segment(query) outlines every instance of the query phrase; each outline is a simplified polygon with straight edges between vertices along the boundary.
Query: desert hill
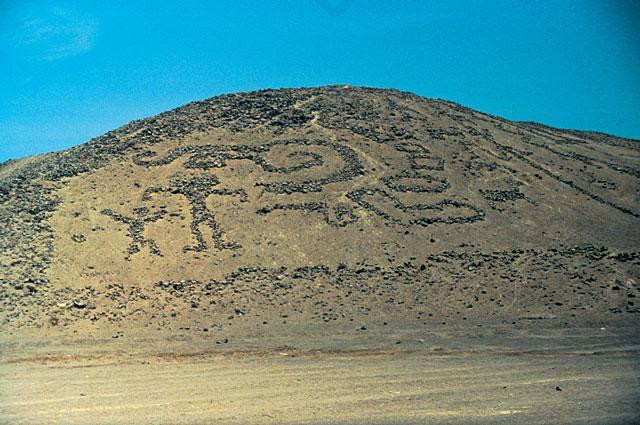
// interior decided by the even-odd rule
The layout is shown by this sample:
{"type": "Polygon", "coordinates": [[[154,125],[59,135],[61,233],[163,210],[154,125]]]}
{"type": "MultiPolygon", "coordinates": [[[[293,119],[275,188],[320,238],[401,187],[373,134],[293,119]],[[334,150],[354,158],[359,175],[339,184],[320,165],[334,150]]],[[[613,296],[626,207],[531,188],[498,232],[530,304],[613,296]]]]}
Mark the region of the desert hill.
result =
{"type": "Polygon", "coordinates": [[[262,327],[274,321],[308,323],[410,320],[529,319],[552,317],[581,321],[637,313],[640,271],[640,142],[597,133],[555,129],[535,123],[509,121],[446,101],[429,99],[394,90],[334,86],[317,88],[269,90],[220,96],[186,105],[153,117],[133,122],[72,149],[4,163],[0,167],[0,316],[6,329],[108,324],[207,330],[233,323],[262,327]]]}

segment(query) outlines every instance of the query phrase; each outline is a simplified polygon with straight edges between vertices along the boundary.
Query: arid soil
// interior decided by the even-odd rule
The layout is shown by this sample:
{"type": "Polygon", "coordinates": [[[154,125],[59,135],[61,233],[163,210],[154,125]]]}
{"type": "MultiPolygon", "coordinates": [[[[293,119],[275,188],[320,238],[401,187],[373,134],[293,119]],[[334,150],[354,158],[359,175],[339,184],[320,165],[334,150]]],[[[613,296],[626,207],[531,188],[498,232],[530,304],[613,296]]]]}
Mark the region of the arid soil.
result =
{"type": "Polygon", "coordinates": [[[451,103],[393,90],[334,86],[317,88],[272,90],[215,97],[129,124],[70,150],[0,164],[0,422],[12,423],[413,423],[500,423],[633,423],[638,420],[638,372],[640,249],[640,142],[597,133],[556,129],[534,123],[509,121],[451,103]]]}
{"type": "Polygon", "coordinates": [[[239,332],[224,347],[214,343],[215,336],[208,339],[185,332],[174,335],[77,340],[60,340],[45,347],[32,341],[5,345],[5,359],[0,365],[0,377],[6,390],[0,397],[0,422],[10,424],[209,424],[213,423],[262,424],[463,424],[636,424],[640,418],[637,408],[640,397],[640,345],[636,329],[624,323],[611,323],[609,328],[568,328],[553,324],[535,329],[520,327],[451,325],[445,328],[406,323],[394,330],[379,325],[358,333],[330,325],[330,329],[299,328],[275,329],[271,333],[248,337],[239,332]]]}

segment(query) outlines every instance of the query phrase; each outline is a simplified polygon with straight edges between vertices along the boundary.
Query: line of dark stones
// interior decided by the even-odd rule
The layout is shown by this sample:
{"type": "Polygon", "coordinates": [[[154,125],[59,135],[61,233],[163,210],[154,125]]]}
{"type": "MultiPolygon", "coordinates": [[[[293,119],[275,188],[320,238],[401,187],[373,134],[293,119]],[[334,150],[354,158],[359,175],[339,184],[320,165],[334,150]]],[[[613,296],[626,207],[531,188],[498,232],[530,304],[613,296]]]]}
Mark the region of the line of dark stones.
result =
{"type": "Polygon", "coordinates": [[[344,227],[352,223],[356,222],[359,218],[351,208],[345,205],[336,205],[333,209],[335,213],[335,219],[332,219],[330,212],[330,206],[325,202],[306,202],[304,203],[290,203],[286,204],[278,203],[263,207],[256,211],[257,214],[262,215],[266,215],[278,210],[291,210],[304,211],[314,213],[319,213],[323,216],[324,222],[333,227],[344,227]]]}
{"type": "Polygon", "coordinates": [[[491,208],[495,209],[499,209],[498,204],[510,201],[525,200],[535,205],[535,201],[528,197],[522,192],[520,190],[521,183],[509,178],[507,182],[509,186],[509,190],[495,189],[480,189],[479,192],[488,202],[491,208]]]}
{"type": "Polygon", "coordinates": [[[134,156],[133,160],[136,165],[151,167],[170,164],[183,155],[192,155],[185,163],[186,168],[207,170],[213,168],[221,168],[226,166],[226,161],[232,159],[240,159],[251,160],[268,172],[286,174],[321,165],[325,162],[320,155],[313,152],[301,151],[289,153],[289,157],[311,157],[311,159],[289,167],[277,167],[269,163],[263,156],[273,148],[279,146],[299,146],[303,147],[318,146],[330,148],[339,154],[344,163],[342,168],[328,176],[322,178],[306,180],[301,182],[293,181],[287,181],[271,183],[257,182],[256,185],[263,187],[266,191],[282,194],[317,192],[321,191],[323,187],[331,183],[351,180],[365,173],[364,168],[354,150],[346,146],[320,139],[290,139],[275,141],[254,146],[238,145],[218,145],[184,146],[173,149],[162,158],[154,160],[147,159],[157,155],[151,151],[146,151],[134,156]]]}
{"type": "Polygon", "coordinates": [[[493,144],[500,151],[511,154],[532,167],[542,172],[553,179],[558,181],[570,187],[576,191],[586,196],[603,205],[608,206],[628,215],[638,218],[640,218],[640,213],[634,211],[630,209],[613,203],[577,185],[572,181],[564,178],[550,171],[536,162],[527,157],[527,156],[516,149],[498,142],[487,129],[483,134],[484,138],[493,144]]]}
{"type": "MultiPolygon", "coordinates": [[[[295,285],[307,285],[319,278],[327,278],[327,285],[370,293],[373,279],[380,284],[396,287],[406,284],[416,285],[441,284],[430,277],[435,270],[446,271],[453,279],[464,280],[473,275],[475,280],[499,273],[501,278],[509,280],[526,278],[527,271],[537,264],[538,272],[546,275],[559,274],[579,283],[583,291],[598,284],[589,271],[581,273],[574,267],[569,267],[568,260],[574,265],[586,261],[585,266],[598,270],[605,266],[604,272],[616,271],[618,267],[610,264],[630,262],[640,266],[640,251],[611,253],[608,248],[588,245],[564,246],[548,249],[518,249],[502,251],[446,251],[431,255],[423,263],[416,263],[412,260],[395,266],[385,266],[366,264],[358,264],[351,266],[340,264],[333,268],[323,265],[312,265],[294,268],[241,267],[220,280],[198,281],[194,280],[164,281],[155,282],[154,287],[180,298],[188,297],[190,293],[202,295],[214,295],[227,291],[235,292],[245,283],[251,288],[269,290],[265,295],[277,297],[284,294],[295,285]],[[529,269],[523,268],[524,264],[530,265],[529,269]]],[[[113,301],[113,309],[102,313],[115,317],[128,301],[151,298],[138,287],[117,283],[107,284],[107,291],[99,291],[89,286],[81,289],[61,288],[45,296],[42,292],[27,292],[19,297],[16,293],[0,292],[0,311],[5,317],[5,323],[11,323],[26,318],[33,323],[40,323],[53,307],[62,305],[76,317],[81,318],[73,312],[82,312],[95,307],[94,298],[104,296],[113,301]]],[[[599,288],[619,289],[610,282],[599,282],[599,288]]],[[[629,296],[638,297],[637,288],[628,285],[629,296]]],[[[626,311],[633,313],[640,311],[630,303],[626,311]]],[[[541,284],[531,282],[533,288],[541,284]]]]}
{"type": "Polygon", "coordinates": [[[348,198],[363,208],[381,217],[386,220],[397,224],[404,225],[415,224],[423,226],[437,223],[452,224],[473,223],[479,221],[484,220],[485,216],[484,211],[472,204],[452,199],[444,199],[438,202],[429,204],[422,203],[407,205],[394,195],[382,189],[376,188],[364,188],[347,193],[348,198]],[[472,216],[446,217],[419,217],[412,219],[409,224],[402,223],[402,220],[392,216],[364,199],[367,196],[379,194],[388,199],[393,203],[394,207],[407,213],[414,211],[426,211],[430,210],[443,211],[445,207],[464,208],[468,208],[474,212],[472,216]]]}

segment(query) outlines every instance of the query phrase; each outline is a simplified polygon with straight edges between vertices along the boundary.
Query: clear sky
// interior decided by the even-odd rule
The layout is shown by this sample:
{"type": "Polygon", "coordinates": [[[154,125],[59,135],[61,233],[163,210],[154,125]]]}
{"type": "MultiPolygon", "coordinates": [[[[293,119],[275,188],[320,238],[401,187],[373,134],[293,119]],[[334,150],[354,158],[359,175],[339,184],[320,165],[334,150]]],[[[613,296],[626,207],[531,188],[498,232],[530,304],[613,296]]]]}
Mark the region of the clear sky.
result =
{"type": "Polygon", "coordinates": [[[146,117],[188,102],[224,93],[269,88],[344,84],[399,88],[425,96],[452,100],[482,111],[517,120],[532,120],[559,127],[596,130],[640,139],[640,2],[633,0],[457,1],[329,0],[255,1],[160,1],[54,1],[0,0],[0,160],[71,147],[135,119],[146,117]]]}

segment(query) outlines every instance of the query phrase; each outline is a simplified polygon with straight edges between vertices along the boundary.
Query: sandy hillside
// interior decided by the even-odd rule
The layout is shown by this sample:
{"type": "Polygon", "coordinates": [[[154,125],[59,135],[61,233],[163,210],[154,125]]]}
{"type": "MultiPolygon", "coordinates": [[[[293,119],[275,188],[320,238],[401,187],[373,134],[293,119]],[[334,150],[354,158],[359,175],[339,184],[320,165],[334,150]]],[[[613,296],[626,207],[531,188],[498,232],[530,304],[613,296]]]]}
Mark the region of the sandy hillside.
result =
{"type": "MultiPolygon", "coordinates": [[[[429,99],[394,90],[334,86],[318,88],[270,90],[215,97],[128,124],[73,149],[0,164],[0,316],[3,331],[0,393],[9,407],[0,413],[5,421],[66,423],[48,414],[28,416],[21,400],[36,400],[46,379],[69,381],[65,371],[84,365],[109,374],[109,364],[128,364],[128,354],[154,365],[163,356],[197,352],[213,362],[221,349],[237,353],[224,358],[233,370],[238,352],[281,371],[281,352],[309,362],[311,370],[329,361],[326,371],[337,374],[336,357],[366,362],[377,373],[389,369],[389,377],[366,385],[368,389],[409,372],[428,375],[431,364],[416,366],[437,347],[459,367],[469,362],[509,362],[509,349],[537,358],[547,338],[559,341],[548,354],[559,368],[577,353],[590,353],[583,368],[593,368],[602,350],[612,366],[619,355],[627,377],[640,377],[634,358],[640,334],[638,326],[640,267],[640,142],[592,132],[556,129],[534,123],[509,121],[442,100],[429,99]],[[63,370],[56,379],[48,365],[63,370]],[[359,356],[361,348],[376,355],[359,356]]],[[[449,405],[389,404],[376,418],[383,423],[393,420],[393,411],[415,412],[415,419],[453,420],[466,408],[455,404],[458,392],[449,405]],[[437,412],[453,412],[449,419],[437,412]]],[[[319,409],[273,416],[277,421],[366,420],[366,416],[318,414],[332,398],[330,375],[318,375],[319,409]]],[[[632,403],[640,393],[635,378],[618,388],[617,404],[591,411],[609,412],[604,420],[636,420],[632,403]]],[[[545,419],[531,403],[526,409],[485,407],[479,399],[460,414],[471,423],[485,423],[501,412],[529,412],[522,423],[545,419]]],[[[594,406],[599,406],[597,392],[584,369],[575,375],[594,406]]],[[[229,406],[227,422],[268,420],[252,410],[246,417],[229,406]]],[[[68,399],[70,420],[88,399],[68,399]]],[[[601,379],[610,379],[623,369],[603,366],[601,379]]],[[[193,374],[199,363],[177,356],[193,374]]],[[[146,378],[145,385],[165,385],[162,377],[146,378]]],[[[214,417],[204,414],[184,423],[203,423],[214,417]]],[[[94,416],[95,423],[110,423],[108,416],[94,416]]],[[[128,385],[122,376],[108,385],[128,385]]],[[[178,376],[172,365],[164,377],[178,376]]],[[[267,377],[271,367],[256,368],[267,377]]],[[[577,411],[564,409],[566,419],[577,411]]],[[[291,385],[283,376],[278,385],[291,385]]],[[[443,393],[458,391],[444,386],[443,393]]]]}

